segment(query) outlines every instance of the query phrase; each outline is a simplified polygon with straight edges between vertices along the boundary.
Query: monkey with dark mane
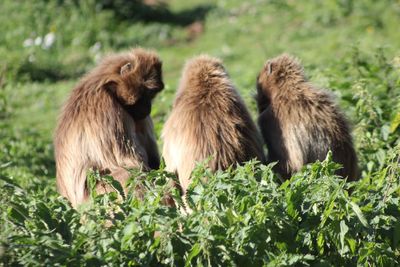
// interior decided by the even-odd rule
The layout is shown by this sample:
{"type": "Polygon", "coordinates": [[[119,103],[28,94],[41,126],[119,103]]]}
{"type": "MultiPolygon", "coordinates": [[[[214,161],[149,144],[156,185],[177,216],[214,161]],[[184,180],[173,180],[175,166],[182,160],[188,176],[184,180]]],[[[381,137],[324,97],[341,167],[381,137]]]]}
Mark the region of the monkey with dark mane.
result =
{"type": "Polygon", "coordinates": [[[343,114],[327,92],[319,90],[307,81],[302,67],[299,61],[294,57],[284,54],[266,62],[257,79],[257,102],[260,115],[258,121],[264,140],[267,145],[269,154],[269,162],[278,161],[275,170],[287,179],[295,172],[301,169],[305,164],[324,160],[329,150],[331,150],[334,161],[344,166],[336,173],[353,181],[358,178],[357,158],[353,144],[349,124],[343,114]]]}
{"type": "MultiPolygon", "coordinates": [[[[163,89],[164,85],[162,79],[162,63],[154,52],[138,48],[127,53],[112,55],[106,58],[93,70],[82,79],[74,89],[65,104],[60,115],[55,133],[54,141],[57,177],[57,186],[60,194],[68,198],[74,207],[87,200],[88,196],[88,190],[86,184],[86,174],[89,169],[96,169],[102,172],[109,172],[124,186],[130,174],[124,168],[141,168],[145,171],[159,166],[159,155],[153,129],[153,124],[150,116],[152,99],[163,89]]],[[[99,191],[110,191],[105,186],[98,185],[99,191]]]]}

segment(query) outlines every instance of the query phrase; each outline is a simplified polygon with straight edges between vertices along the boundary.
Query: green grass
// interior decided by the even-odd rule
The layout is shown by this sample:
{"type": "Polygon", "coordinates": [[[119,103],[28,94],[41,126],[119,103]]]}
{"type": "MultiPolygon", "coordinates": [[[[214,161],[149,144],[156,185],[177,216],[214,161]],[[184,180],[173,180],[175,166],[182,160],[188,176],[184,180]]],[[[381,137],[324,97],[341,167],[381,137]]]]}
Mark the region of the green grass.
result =
{"type": "MultiPolygon", "coordinates": [[[[131,18],[121,16],[122,8],[108,9],[101,5],[108,1],[17,1],[5,0],[0,3],[0,120],[0,259],[4,266],[35,265],[160,265],[315,266],[398,266],[400,255],[400,40],[400,2],[392,0],[378,1],[367,0],[289,1],[260,0],[244,1],[193,1],[171,0],[166,8],[140,9],[143,13],[131,13],[131,18]],[[155,98],[152,114],[158,137],[170,110],[183,65],[187,59],[198,54],[207,53],[221,58],[255,119],[257,111],[252,97],[255,92],[255,78],[266,59],[287,51],[300,58],[311,81],[318,86],[332,90],[344,111],[353,124],[353,132],[362,173],[361,181],[347,184],[333,175],[336,165],[329,160],[309,166],[282,185],[267,166],[260,166],[253,163],[213,175],[200,167],[194,172],[190,195],[193,214],[185,217],[178,209],[168,208],[160,204],[168,179],[173,177],[161,169],[131,181],[150,188],[142,201],[130,193],[123,202],[115,201],[115,194],[94,197],[93,202],[76,211],[56,193],[52,137],[59,109],[80,76],[92,68],[101,57],[109,52],[126,50],[137,45],[156,49],[162,58],[166,89],[155,98]],[[190,40],[188,30],[191,19],[202,21],[205,30],[197,38],[190,40]],[[48,47],[42,43],[46,36],[56,38],[48,47]]],[[[179,194],[174,192],[175,202],[181,203],[179,194]]],[[[100,178],[93,172],[91,179],[100,178]]]]}

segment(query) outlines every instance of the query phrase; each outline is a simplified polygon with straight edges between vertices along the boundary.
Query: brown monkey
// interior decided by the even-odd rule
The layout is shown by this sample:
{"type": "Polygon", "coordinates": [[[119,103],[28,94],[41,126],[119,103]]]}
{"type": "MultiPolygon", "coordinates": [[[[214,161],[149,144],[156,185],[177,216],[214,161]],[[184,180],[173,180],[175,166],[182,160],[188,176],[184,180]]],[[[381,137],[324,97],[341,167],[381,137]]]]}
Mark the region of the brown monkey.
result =
{"type": "Polygon", "coordinates": [[[343,165],[338,174],[351,180],[356,179],[358,174],[357,167],[357,159],[352,140],[349,125],[345,117],[327,92],[317,89],[307,81],[302,66],[296,58],[284,54],[266,62],[257,79],[257,102],[260,115],[258,121],[263,137],[269,151],[269,162],[279,161],[275,168],[284,178],[288,178],[295,172],[301,169],[303,165],[320,160],[324,160],[329,150],[332,151],[333,160],[343,165]]]}
{"type": "Polygon", "coordinates": [[[208,165],[214,171],[219,169],[223,170],[236,163],[241,163],[256,158],[261,161],[265,161],[262,145],[262,139],[243,101],[233,85],[221,61],[215,58],[203,55],[190,60],[185,66],[171,114],[164,126],[162,137],[164,141],[163,154],[166,165],[166,170],[177,173],[183,193],[185,194],[190,182],[190,175],[196,163],[210,158],[208,165]]]}
{"type": "MultiPolygon", "coordinates": [[[[157,55],[153,52],[138,48],[127,53],[108,56],[92,71],[83,78],[73,90],[61,113],[55,133],[54,143],[57,174],[57,185],[59,192],[70,200],[71,204],[75,207],[86,200],[88,195],[86,184],[86,172],[91,168],[110,173],[124,185],[130,174],[123,168],[141,167],[145,170],[159,167],[159,156],[153,130],[153,125],[150,115],[152,98],[165,87],[162,80],[162,64],[157,55]]],[[[99,192],[104,192],[102,186],[98,186],[99,192]]]]}

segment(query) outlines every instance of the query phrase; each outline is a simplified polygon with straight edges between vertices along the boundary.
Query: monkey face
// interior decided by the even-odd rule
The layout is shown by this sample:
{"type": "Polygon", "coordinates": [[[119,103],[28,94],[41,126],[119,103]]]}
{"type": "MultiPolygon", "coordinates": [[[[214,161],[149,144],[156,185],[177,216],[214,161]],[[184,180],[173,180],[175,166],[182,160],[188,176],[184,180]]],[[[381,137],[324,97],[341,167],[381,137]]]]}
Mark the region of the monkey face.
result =
{"type": "Polygon", "coordinates": [[[143,120],[144,119],[148,116],[150,116],[152,103],[151,102],[151,97],[147,95],[144,95],[137,100],[134,105],[123,105],[124,109],[130,114],[135,121],[143,120]]]}
{"type": "Polygon", "coordinates": [[[149,95],[153,97],[164,88],[164,85],[162,77],[162,63],[158,61],[149,68],[144,75],[143,84],[144,89],[148,91],[149,95]]]}
{"type": "Polygon", "coordinates": [[[133,50],[130,54],[118,57],[110,58],[104,68],[105,70],[112,73],[103,75],[109,75],[109,76],[104,85],[108,93],[121,104],[124,108],[135,120],[139,120],[143,119],[149,115],[151,111],[151,101],[155,96],[159,92],[165,87],[162,78],[162,63],[155,53],[139,48],[133,50]]]}
{"type": "Polygon", "coordinates": [[[128,99],[132,101],[126,101],[127,103],[132,105],[142,97],[142,96],[147,98],[150,97],[152,99],[159,92],[164,89],[164,84],[162,78],[162,63],[156,58],[152,58],[150,59],[139,59],[138,62],[132,63],[129,62],[122,66],[120,72],[122,78],[127,88],[129,95],[134,96],[128,99]],[[135,63],[135,67],[131,66],[135,63]]]}
{"type": "Polygon", "coordinates": [[[129,62],[121,67],[120,74],[124,81],[124,85],[121,90],[125,90],[125,95],[120,99],[126,111],[136,120],[141,120],[147,117],[151,111],[151,102],[155,95],[165,87],[162,78],[162,64],[156,57],[149,55],[142,55],[142,57],[138,57],[135,68],[132,67],[133,64],[129,62]]]}

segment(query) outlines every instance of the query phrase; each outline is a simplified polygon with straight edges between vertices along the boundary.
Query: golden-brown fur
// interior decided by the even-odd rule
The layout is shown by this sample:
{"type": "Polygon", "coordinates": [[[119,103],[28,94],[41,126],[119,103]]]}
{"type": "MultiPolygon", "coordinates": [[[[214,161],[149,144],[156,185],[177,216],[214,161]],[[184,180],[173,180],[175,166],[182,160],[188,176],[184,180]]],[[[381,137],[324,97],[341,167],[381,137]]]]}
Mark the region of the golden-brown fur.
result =
{"type": "Polygon", "coordinates": [[[108,56],[92,71],[83,78],[73,90],[60,115],[54,138],[55,154],[57,174],[57,186],[60,194],[68,198],[74,207],[86,200],[88,196],[86,185],[86,173],[90,168],[111,172],[123,185],[129,176],[128,172],[124,168],[140,167],[146,170],[159,167],[159,156],[153,130],[153,124],[150,117],[151,101],[155,94],[163,89],[161,69],[161,62],[155,53],[138,48],[127,53],[108,56]]]}
{"type": "Polygon", "coordinates": [[[219,169],[223,170],[234,164],[244,162],[256,158],[261,161],[265,160],[262,147],[262,139],[244,103],[232,83],[220,60],[207,56],[199,56],[189,61],[184,68],[180,84],[170,116],[164,126],[162,137],[164,141],[163,154],[167,170],[178,174],[180,184],[184,193],[189,185],[191,173],[197,162],[201,162],[211,157],[208,165],[214,171],[219,169]]]}
{"type": "Polygon", "coordinates": [[[284,178],[289,178],[293,172],[298,171],[305,164],[325,159],[328,151],[332,151],[334,161],[342,164],[343,168],[337,173],[352,180],[356,179],[358,174],[357,167],[357,158],[353,146],[350,128],[346,119],[328,93],[317,89],[306,80],[302,67],[298,60],[286,54],[284,54],[267,62],[257,78],[257,101],[260,114],[258,122],[269,151],[269,162],[278,161],[276,169],[284,178]]]}

